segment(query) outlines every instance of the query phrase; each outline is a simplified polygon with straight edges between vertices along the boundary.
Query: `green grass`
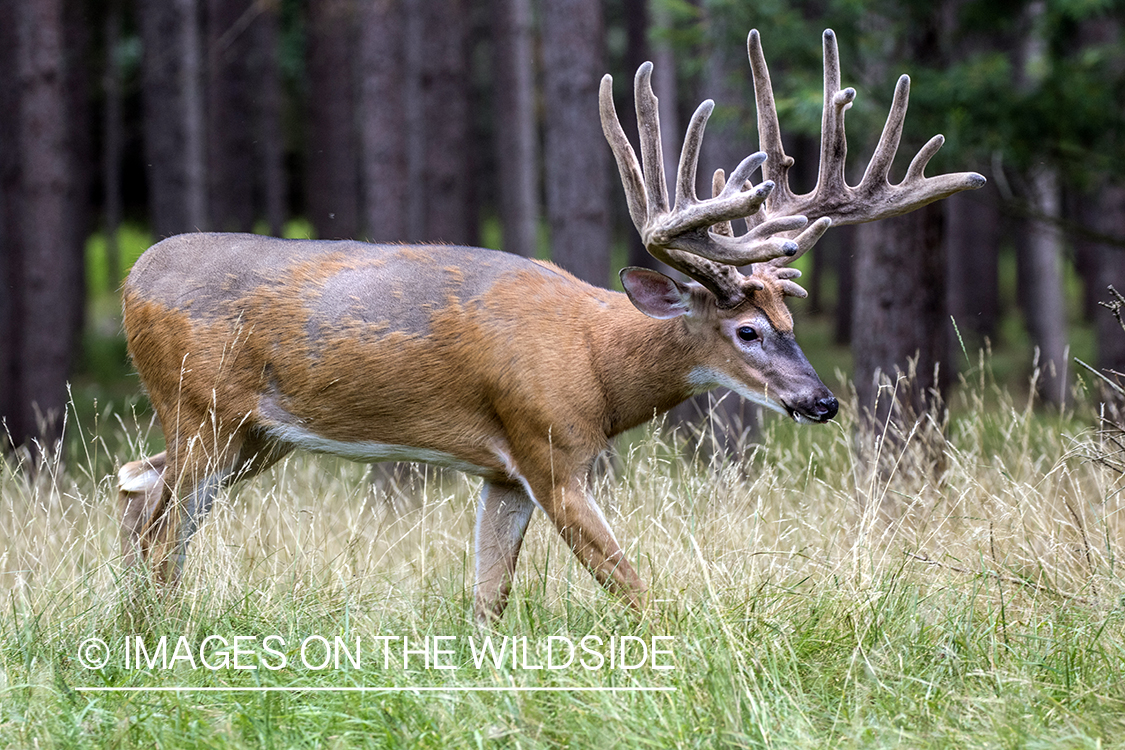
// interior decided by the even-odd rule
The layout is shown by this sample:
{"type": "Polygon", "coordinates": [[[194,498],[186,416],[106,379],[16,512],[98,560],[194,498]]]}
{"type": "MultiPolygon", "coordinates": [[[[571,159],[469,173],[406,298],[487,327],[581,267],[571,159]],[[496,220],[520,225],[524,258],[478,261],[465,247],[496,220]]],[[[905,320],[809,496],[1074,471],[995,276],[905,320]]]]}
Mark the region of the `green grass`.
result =
{"type": "Polygon", "coordinates": [[[612,524],[653,591],[650,612],[636,617],[595,585],[538,513],[520,561],[520,584],[506,615],[490,635],[528,638],[531,665],[540,664],[548,637],[665,637],[674,669],[475,667],[470,640],[484,637],[471,618],[473,496],[479,484],[455,474],[427,475],[417,507],[397,515],[370,487],[362,466],[299,455],[221,498],[191,548],[184,584],[174,597],[161,597],[119,570],[111,466],[150,450],[151,430],[108,412],[83,428],[74,456],[45,464],[34,478],[9,462],[0,476],[0,747],[722,747],[1085,748],[1120,746],[1125,735],[1125,593],[1117,556],[1125,539],[1119,474],[1095,460],[1113,445],[1090,429],[1090,403],[1063,415],[1040,415],[977,371],[963,385],[946,435],[882,445],[883,461],[860,462],[846,405],[839,424],[809,429],[774,419],[744,465],[705,464],[662,431],[642,430],[619,444],[620,461],[596,490],[612,524]],[[138,635],[151,650],[161,635],[197,649],[207,636],[250,636],[248,662],[272,657],[260,647],[268,634],[284,639],[285,669],[210,669],[181,660],[170,668],[125,668],[121,648],[138,635]],[[384,666],[375,636],[446,637],[448,669],[427,668],[419,655],[384,666]],[[300,643],[315,636],[364,644],[361,668],[315,669],[300,662],[300,643]],[[300,687],[294,692],[81,692],[80,687],[300,687]],[[96,636],[115,649],[105,668],[83,668],[78,645],[96,636]],[[358,686],[430,689],[357,693],[309,690],[358,686]],[[587,692],[590,687],[673,687],[673,692],[587,692]],[[464,692],[464,688],[563,688],[552,692],[464,692]],[[940,455],[939,470],[925,465],[922,455],[940,455]]]}

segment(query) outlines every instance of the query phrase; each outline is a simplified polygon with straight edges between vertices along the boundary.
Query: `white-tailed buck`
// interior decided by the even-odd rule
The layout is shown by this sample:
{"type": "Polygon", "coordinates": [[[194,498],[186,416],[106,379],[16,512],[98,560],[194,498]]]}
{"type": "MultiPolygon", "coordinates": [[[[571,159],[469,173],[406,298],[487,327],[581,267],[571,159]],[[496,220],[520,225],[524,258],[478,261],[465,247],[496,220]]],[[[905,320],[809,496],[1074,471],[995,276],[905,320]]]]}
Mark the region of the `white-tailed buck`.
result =
{"type": "Polygon", "coordinates": [[[726,182],[717,173],[711,199],[696,198],[696,163],[711,101],[699,106],[686,132],[672,209],[666,191],[650,63],[640,67],[635,82],[641,164],[624,136],[614,109],[609,75],[602,80],[600,102],[603,127],[619,166],[632,218],[650,253],[693,280],[685,283],[650,270],[629,267],[620,272],[626,295],[592,287],[551,264],[488,250],[452,246],[285,240],[238,234],[188,234],[167,239],[149,249],[133,267],[123,291],[128,348],[165,432],[166,453],[123,466],[119,475],[126,560],[144,557],[163,581],[178,577],[188,543],[218,488],[260,472],[297,447],[363,461],[404,460],[430,462],[483,477],[476,524],[476,614],[483,621],[503,613],[527,524],[538,506],[597,579],[637,608],[646,590],[587,487],[590,468],[611,437],[718,385],[806,423],[825,423],[839,406],[798,347],[784,297],[804,295],[789,264],[810,248],[831,223],[858,223],[900,214],[985,181],[973,172],[925,178],[922,171],[943,140],[937,135],[922,148],[899,185],[887,182],[905,117],[909,80],[901,77],[883,134],[861,183],[853,187],[844,181],[844,115],[856,92],[840,88],[836,38],[824,32],[824,113],[819,181],[810,194],[794,195],[786,177],[793,160],[784,153],[770,83],[757,32],[748,36],[762,150],[737,165],[726,182]],[[748,230],[735,235],[729,222],[745,218],[748,230]],[[766,179],[754,187],[747,180],[761,166],[766,179]]]}

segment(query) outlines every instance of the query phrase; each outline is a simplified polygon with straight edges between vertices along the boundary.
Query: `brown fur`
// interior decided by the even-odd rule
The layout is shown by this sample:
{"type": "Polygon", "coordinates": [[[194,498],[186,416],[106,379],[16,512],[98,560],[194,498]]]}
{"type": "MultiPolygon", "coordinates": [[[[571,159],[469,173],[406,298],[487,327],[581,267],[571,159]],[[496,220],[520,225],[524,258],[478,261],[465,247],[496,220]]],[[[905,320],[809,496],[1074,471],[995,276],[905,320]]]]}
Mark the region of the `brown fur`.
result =
{"type": "Polygon", "coordinates": [[[802,357],[771,375],[758,374],[739,359],[722,326],[746,316],[764,317],[780,338],[791,337],[792,322],[778,291],[766,289],[735,311],[720,311],[706,290],[690,287],[696,314],[664,321],[640,314],[625,295],[591,287],[552,265],[481,250],[423,246],[371,246],[358,243],[297,243],[238,235],[199,235],[173,237],[147,251],[124,286],[125,324],[129,349],[166,434],[167,454],[149,459],[159,478],[142,491],[122,489],[123,532],[127,558],[139,551],[163,579],[175,579],[189,538],[216,487],[259,472],[293,448],[293,434],[332,442],[333,451],[371,443],[407,446],[447,456],[484,477],[487,484],[478,522],[478,616],[498,616],[503,610],[532,499],[544,510],[578,556],[600,581],[638,607],[646,591],[588,493],[586,473],[611,436],[650,419],[701,389],[689,382],[692,371],[703,367],[737,381],[754,393],[823,388],[802,357]],[[402,328],[397,292],[426,296],[409,331],[402,328]]]}

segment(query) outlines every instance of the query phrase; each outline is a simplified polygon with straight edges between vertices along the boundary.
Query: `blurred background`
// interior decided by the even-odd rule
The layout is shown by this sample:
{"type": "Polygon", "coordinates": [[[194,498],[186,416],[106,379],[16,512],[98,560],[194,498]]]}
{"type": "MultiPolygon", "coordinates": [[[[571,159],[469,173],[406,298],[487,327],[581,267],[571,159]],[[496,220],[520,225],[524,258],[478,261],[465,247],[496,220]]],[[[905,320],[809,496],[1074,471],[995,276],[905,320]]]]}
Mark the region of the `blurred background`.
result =
{"type": "MultiPolygon", "coordinates": [[[[0,2],[0,409],[8,447],[58,436],[68,400],[79,417],[129,405],[142,390],[129,365],[121,331],[118,289],[131,264],[148,245],[174,233],[202,230],[249,231],[288,236],[472,244],[551,259],[592,283],[613,286],[621,265],[651,263],[636,238],[598,118],[597,87],[602,74],[612,72],[619,111],[633,137],[631,75],[643,60],[653,60],[667,160],[674,165],[686,119],[704,97],[718,102],[704,141],[700,176],[732,167],[758,147],[745,42],[749,28],[761,30],[796,188],[811,190],[817,170],[821,99],[821,30],[832,27],[840,40],[843,84],[860,92],[848,115],[850,180],[857,183],[882,126],[898,75],[913,77],[910,111],[893,179],[901,179],[911,156],[936,132],[948,140],[927,171],[981,171],[989,185],[900,218],[855,228],[834,228],[801,263],[809,299],[794,302],[798,339],[827,382],[853,378],[861,409],[873,405],[880,378],[913,369],[918,376],[904,398],[918,408],[945,392],[985,348],[998,379],[1058,407],[1072,393],[1075,355],[1095,367],[1125,371],[1125,334],[1103,303],[1110,283],[1125,288],[1125,51],[1120,0],[807,0],[23,0],[0,2]]],[[[754,426],[735,398],[720,402],[738,431],[754,426]]],[[[682,408],[681,418],[707,412],[706,403],[682,408]]]]}

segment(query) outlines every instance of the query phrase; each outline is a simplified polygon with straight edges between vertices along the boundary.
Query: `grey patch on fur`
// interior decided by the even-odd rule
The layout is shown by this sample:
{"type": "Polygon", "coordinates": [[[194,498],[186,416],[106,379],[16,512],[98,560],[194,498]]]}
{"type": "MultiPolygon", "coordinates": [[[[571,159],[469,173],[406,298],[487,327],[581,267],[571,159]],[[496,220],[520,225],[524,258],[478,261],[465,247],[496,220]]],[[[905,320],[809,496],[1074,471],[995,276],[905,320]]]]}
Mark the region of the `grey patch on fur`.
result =
{"type": "Polygon", "coordinates": [[[279,297],[297,297],[309,314],[304,329],[312,344],[322,340],[326,331],[348,330],[352,335],[366,329],[376,336],[395,331],[420,336],[431,334],[433,314],[451,304],[467,305],[489,291],[502,277],[523,271],[555,276],[553,270],[516,255],[483,249],[441,245],[425,246],[381,245],[350,241],[285,240],[254,235],[197,233],[172,237],[150,248],[135,265],[125,285],[130,291],[172,309],[183,310],[193,319],[211,319],[242,314],[241,303],[263,286],[279,297]],[[316,263],[318,259],[343,266],[324,278],[307,278],[298,283],[291,277],[295,265],[316,263]]]}

